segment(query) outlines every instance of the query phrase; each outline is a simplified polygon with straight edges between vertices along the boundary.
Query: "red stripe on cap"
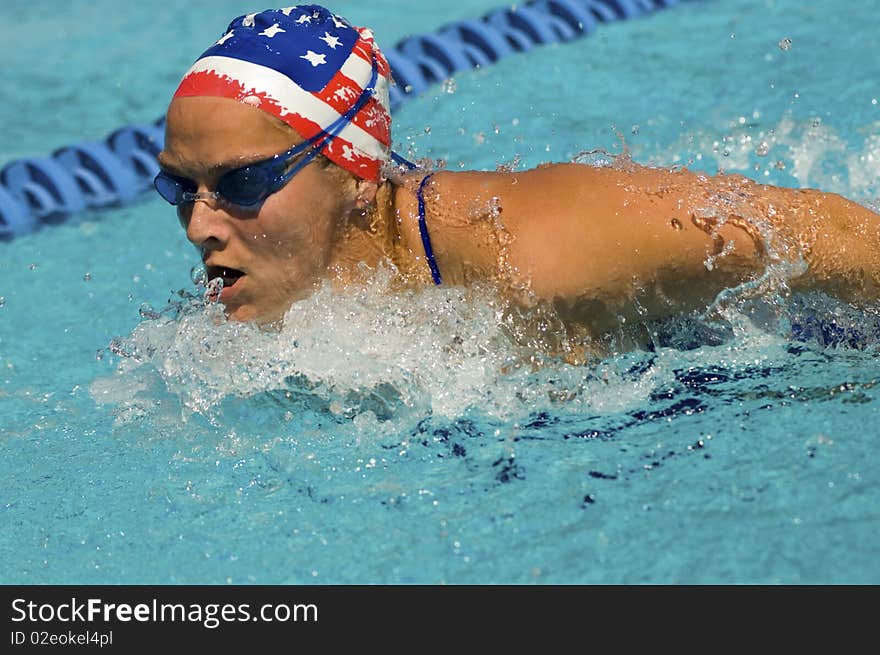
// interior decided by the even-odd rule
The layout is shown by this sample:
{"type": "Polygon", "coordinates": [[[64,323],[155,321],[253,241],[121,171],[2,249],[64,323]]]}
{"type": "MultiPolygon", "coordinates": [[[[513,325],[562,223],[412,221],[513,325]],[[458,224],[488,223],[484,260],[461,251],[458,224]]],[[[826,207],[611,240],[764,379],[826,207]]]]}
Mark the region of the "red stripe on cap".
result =
{"type": "MultiPolygon", "coordinates": [[[[359,177],[379,182],[382,165],[381,161],[360,153],[349,140],[336,136],[329,141],[325,146],[321,148],[321,153],[336,164],[359,177]]],[[[321,128],[318,124],[298,114],[288,114],[284,120],[306,139],[320,132],[321,128]]]]}
{"type": "MultiPolygon", "coordinates": [[[[386,146],[391,144],[391,117],[382,104],[374,97],[370,97],[352,120],[354,124],[372,136],[386,146]]],[[[338,71],[322,91],[313,93],[315,97],[323,101],[341,115],[345,114],[356,101],[363,91],[362,87],[357,83],[338,71]]]]}

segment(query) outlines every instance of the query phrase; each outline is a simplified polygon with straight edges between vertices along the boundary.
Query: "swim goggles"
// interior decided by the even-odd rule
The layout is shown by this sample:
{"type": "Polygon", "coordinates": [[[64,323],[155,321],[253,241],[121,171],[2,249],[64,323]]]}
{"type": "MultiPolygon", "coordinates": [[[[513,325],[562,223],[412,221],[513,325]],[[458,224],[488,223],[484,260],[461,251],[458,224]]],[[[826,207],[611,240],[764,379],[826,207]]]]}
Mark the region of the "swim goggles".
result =
{"type": "Polygon", "coordinates": [[[176,206],[202,199],[215,199],[241,206],[250,207],[260,204],[270,195],[279,190],[315,157],[320,152],[320,146],[315,146],[311,140],[297,145],[289,150],[262,161],[256,162],[228,172],[219,178],[214,191],[205,193],[197,192],[197,184],[192,180],[174,175],[165,171],[160,171],[154,180],[154,186],[159,194],[169,203],[176,206]],[[286,170],[291,160],[311,146],[310,151],[292,167],[286,170]]]}
{"type": "Polygon", "coordinates": [[[259,205],[269,196],[282,188],[317,155],[325,144],[340,133],[351,121],[373,94],[378,72],[378,63],[373,55],[371,79],[350,109],[319,133],[285,152],[225,173],[218,181],[214,191],[206,193],[197,192],[198,184],[193,181],[161,170],[154,180],[154,186],[159,194],[169,203],[176,206],[202,199],[221,199],[232,204],[247,207],[259,205]],[[311,149],[300,161],[288,169],[291,160],[311,147],[311,149]]]}

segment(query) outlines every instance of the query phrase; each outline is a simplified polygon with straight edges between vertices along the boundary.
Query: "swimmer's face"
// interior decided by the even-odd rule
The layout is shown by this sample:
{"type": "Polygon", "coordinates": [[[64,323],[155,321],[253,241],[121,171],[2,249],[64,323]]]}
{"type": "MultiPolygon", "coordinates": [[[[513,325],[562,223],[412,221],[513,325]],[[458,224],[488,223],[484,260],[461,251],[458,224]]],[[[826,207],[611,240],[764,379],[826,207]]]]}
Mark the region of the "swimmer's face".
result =
{"type": "MultiPolygon", "coordinates": [[[[282,188],[256,207],[242,207],[214,198],[178,205],[178,216],[189,240],[200,250],[209,278],[224,277],[224,287],[220,297],[230,320],[270,322],[281,318],[292,302],[307,296],[317,280],[327,273],[339,227],[356,206],[355,178],[335,166],[313,159],[282,188]]],[[[171,102],[167,116],[165,150],[158,156],[162,170],[193,181],[202,193],[214,191],[218,180],[225,172],[269,158],[303,141],[293,130],[261,110],[230,99],[209,97],[182,97],[171,102]]]]}

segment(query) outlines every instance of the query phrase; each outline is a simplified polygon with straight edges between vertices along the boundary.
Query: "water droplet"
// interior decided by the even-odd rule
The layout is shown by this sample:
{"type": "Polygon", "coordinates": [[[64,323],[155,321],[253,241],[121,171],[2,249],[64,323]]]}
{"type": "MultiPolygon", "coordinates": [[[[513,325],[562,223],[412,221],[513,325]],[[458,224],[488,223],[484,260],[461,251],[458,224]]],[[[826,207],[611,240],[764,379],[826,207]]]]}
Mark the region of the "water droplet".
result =
{"type": "Polygon", "coordinates": [[[638,135],[640,130],[640,126],[638,125],[633,125],[631,128],[631,134],[634,135],[638,135]]]}
{"type": "Polygon", "coordinates": [[[414,87],[411,85],[405,85],[404,90],[406,94],[412,93],[414,87]]]}
{"type": "Polygon", "coordinates": [[[442,83],[441,88],[442,91],[449,94],[454,94],[457,89],[456,81],[452,78],[448,78],[442,83]]]}
{"type": "Polygon", "coordinates": [[[222,278],[218,277],[212,279],[207,283],[204,298],[205,302],[209,304],[218,302],[225,283],[222,278]]]}
{"type": "Polygon", "coordinates": [[[763,157],[767,155],[770,149],[769,145],[765,141],[761,141],[758,145],[755,150],[755,152],[758,156],[763,157]]]}
{"type": "Polygon", "coordinates": [[[32,263],[28,265],[29,270],[33,271],[37,269],[39,265],[36,263],[32,263]]]}
{"type": "Polygon", "coordinates": [[[784,162],[781,160],[777,160],[774,166],[778,170],[785,170],[786,166],[784,162]]]}
{"type": "Polygon", "coordinates": [[[139,310],[139,315],[144,319],[156,319],[160,317],[160,314],[154,310],[154,309],[150,304],[145,302],[140,305],[139,310]]]}
{"type": "Polygon", "coordinates": [[[500,134],[500,127],[496,124],[494,124],[493,127],[493,132],[496,134],[500,134]]]}
{"type": "Polygon", "coordinates": [[[0,307],[4,306],[6,301],[5,297],[1,296],[0,297],[0,307]]]}
{"type": "Polygon", "coordinates": [[[430,126],[426,126],[424,129],[424,133],[426,134],[430,134],[431,132],[431,128],[430,126]]]}
{"type": "Polygon", "coordinates": [[[783,51],[787,51],[791,48],[792,42],[791,38],[785,37],[779,41],[778,45],[779,49],[783,51]]]}
{"type": "Polygon", "coordinates": [[[878,100],[876,98],[872,98],[871,103],[872,105],[876,105],[878,104],[878,100]]]}
{"type": "Polygon", "coordinates": [[[676,218],[672,218],[670,222],[671,227],[675,230],[679,231],[683,229],[683,227],[680,221],[676,218]]]}
{"type": "Polygon", "coordinates": [[[92,278],[92,276],[90,272],[86,272],[83,276],[83,280],[87,282],[91,280],[92,278]]]}
{"type": "Polygon", "coordinates": [[[192,281],[197,287],[201,287],[207,285],[207,273],[204,264],[197,264],[191,268],[190,275],[192,281]]]}

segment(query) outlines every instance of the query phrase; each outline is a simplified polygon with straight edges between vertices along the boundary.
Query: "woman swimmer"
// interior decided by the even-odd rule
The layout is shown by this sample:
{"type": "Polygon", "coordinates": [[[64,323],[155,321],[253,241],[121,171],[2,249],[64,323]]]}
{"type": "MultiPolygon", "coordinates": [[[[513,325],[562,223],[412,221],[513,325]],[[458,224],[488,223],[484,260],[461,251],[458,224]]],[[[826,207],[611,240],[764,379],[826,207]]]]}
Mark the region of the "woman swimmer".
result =
{"type": "Polygon", "coordinates": [[[343,284],[361,275],[362,267],[391,261],[405,283],[465,285],[482,280],[494,281],[524,304],[551,302],[564,320],[597,335],[614,329],[622,318],[641,322],[708,306],[721,291],[761,277],[772,263],[789,268],[790,288],[817,288],[851,301],[880,299],[880,216],[835,194],[764,186],[733,174],[709,177],[682,170],[673,171],[631,165],[603,168],[577,164],[554,164],[521,173],[405,171],[391,164],[388,98],[389,69],[369,30],[355,27],[322,7],[310,5],[261,12],[234,19],[224,35],[187,71],[168,108],[165,148],[160,154],[156,190],[176,207],[188,239],[200,250],[209,277],[224,279],[220,298],[231,321],[279,321],[293,302],[309,294],[317,281],[328,278],[343,284]]]}

